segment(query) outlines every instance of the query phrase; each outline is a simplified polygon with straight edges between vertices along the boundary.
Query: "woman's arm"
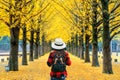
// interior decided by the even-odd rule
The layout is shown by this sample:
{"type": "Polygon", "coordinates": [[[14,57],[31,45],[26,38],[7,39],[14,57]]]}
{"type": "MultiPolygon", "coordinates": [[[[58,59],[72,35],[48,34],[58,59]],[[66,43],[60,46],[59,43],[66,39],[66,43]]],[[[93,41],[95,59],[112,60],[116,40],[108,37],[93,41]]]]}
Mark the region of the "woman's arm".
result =
{"type": "Polygon", "coordinates": [[[49,57],[48,58],[47,65],[50,67],[52,65],[53,61],[53,55],[52,57],[53,53],[50,53],[49,57]]]}
{"type": "Polygon", "coordinates": [[[66,65],[70,66],[71,64],[71,62],[68,52],[66,52],[66,65]]]}

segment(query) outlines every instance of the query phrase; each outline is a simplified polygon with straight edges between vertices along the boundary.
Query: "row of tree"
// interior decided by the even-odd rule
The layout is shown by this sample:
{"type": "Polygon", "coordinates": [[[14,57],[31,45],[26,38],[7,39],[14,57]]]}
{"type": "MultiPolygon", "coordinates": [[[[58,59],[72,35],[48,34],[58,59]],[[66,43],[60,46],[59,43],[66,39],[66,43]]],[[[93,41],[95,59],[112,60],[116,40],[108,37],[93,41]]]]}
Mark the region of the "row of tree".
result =
{"type": "Polygon", "coordinates": [[[114,36],[115,36],[120,33],[120,29],[119,31],[120,25],[120,11],[119,13],[120,7],[120,1],[118,0],[99,0],[101,1],[95,0],[81,0],[81,2],[76,0],[72,1],[74,2],[73,7],[70,8],[62,4],[55,2],[60,5],[59,6],[63,7],[66,11],[68,11],[70,15],[68,16],[70,17],[68,22],[73,24],[74,25],[73,28],[77,27],[76,34],[71,37],[72,39],[72,41],[68,43],[68,46],[71,52],[80,57],[80,58],[85,60],[85,62],[90,62],[89,49],[90,44],[92,44],[92,66],[99,66],[98,57],[98,41],[102,41],[103,45],[103,73],[111,74],[113,73],[112,66],[111,51],[110,47],[110,43],[114,36]]]}
{"type": "MultiPolygon", "coordinates": [[[[23,39],[23,56],[22,63],[23,65],[27,65],[27,59],[26,44],[28,40],[30,44],[30,46],[29,61],[33,61],[35,59],[33,58],[38,59],[39,55],[43,55],[44,51],[50,50],[43,47],[41,46],[45,46],[48,47],[48,43],[52,41],[55,37],[60,37],[64,38],[65,42],[68,43],[68,47],[71,52],[80,57],[80,58],[85,60],[85,62],[90,62],[89,51],[90,42],[92,45],[92,66],[99,66],[98,57],[98,42],[100,39],[103,43],[103,72],[109,74],[113,73],[112,69],[110,49],[110,42],[114,36],[120,33],[119,26],[120,28],[120,11],[119,13],[120,5],[120,1],[118,0],[99,0],[101,1],[95,0],[72,0],[68,1],[60,0],[61,1],[49,0],[11,0],[5,1],[7,0],[3,0],[1,1],[0,2],[0,21],[4,22],[7,26],[8,29],[9,27],[11,43],[10,41],[11,46],[10,55],[9,66],[11,71],[17,71],[18,69],[18,39],[23,39]],[[59,20],[62,16],[62,22],[59,20]],[[21,38],[21,34],[23,37],[21,38]],[[42,47],[42,49],[39,48],[42,47]]],[[[6,29],[6,26],[2,26],[2,29],[6,29]]],[[[0,35],[3,36],[5,35],[0,35]]]]}
{"type": "Polygon", "coordinates": [[[113,72],[112,68],[112,64],[110,44],[111,40],[118,34],[120,33],[120,11],[119,13],[120,7],[120,1],[118,0],[99,0],[101,1],[95,0],[80,0],[82,1],[75,0],[71,0],[71,3],[66,3],[63,1],[58,2],[54,0],[54,2],[64,9],[67,14],[67,16],[66,17],[65,13],[61,13],[61,14],[65,20],[67,24],[68,22],[71,26],[71,30],[73,30],[73,32],[71,32],[71,39],[72,40],[68,41],[68,47],[71,52],[76,55],[80,57],[80,58],[85,60],[85,62],[90,62],[89,49],[90,44],[92,44],[92,66],[99,66],[98,57],[98,42],[101,41],[102,41],[103,45],[103,73],[112,74],[113,72]],[[71,4],[70,5],[70,6],[67,5],[71,4]],[[69,18],[67,17],[68,15],[69,17],[69,18]]]}
{"type": "MultiPolygon", "coordinates": [[[[5,0],[1,0],[0,3],[0,22],[4,23],[6,25],[2,26],[1,27],[1,31],[7,28],[8,30],[9,31],[0,35],[3,36],[7,34],[10,34],[10,49],[9,66],[10,71],[17,71],[19,70],[18,65],[18,43],[21,38],[23,42],[22,64],[25,65],[27,65],[28,64],[27,59],[27,52],[26,48],[27,40],[30,44],[30,50],[29,57],[29,61],[33,61],[34,59],[38,59],[39,55],[42,55],[43,55],[44,52],[41,52],[41,54],[40,53],[40,45],[44,46],[47,43],[45,43],[43,35],[42,35],[44,32],[43,26],[45,25],[46,20],[49,20],[51,16],[49,15],[51,14],[46,12],[48,11],[49,13],[50,4],[49,0],[47,1],[40,0],[42,1],[36,0],[5,0]],[[35,52],[35,54],[32,53],[35,52]],[[42,36],[43,38],[41,38],[42,36]],[[41,42],[43,43],[40,43],[41,42]]],[[[44,51],[46,50],[43,47],[41,50],[44,51]]]]}

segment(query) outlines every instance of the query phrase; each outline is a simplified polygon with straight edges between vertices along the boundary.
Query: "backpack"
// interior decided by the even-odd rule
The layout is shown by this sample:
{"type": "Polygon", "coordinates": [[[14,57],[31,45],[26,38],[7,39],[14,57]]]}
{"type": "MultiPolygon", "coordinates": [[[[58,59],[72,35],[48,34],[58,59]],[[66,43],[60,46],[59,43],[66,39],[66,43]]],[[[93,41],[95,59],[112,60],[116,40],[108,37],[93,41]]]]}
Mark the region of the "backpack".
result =
{"type": "Polygon", "coordinates": [[[66,58],[65,54],[66,56],[65,51],[57,51],[54,53],[53,60],[52,71],[57,72],[62,72],[66,70],[66,65],[65,62],[66,58]]]}

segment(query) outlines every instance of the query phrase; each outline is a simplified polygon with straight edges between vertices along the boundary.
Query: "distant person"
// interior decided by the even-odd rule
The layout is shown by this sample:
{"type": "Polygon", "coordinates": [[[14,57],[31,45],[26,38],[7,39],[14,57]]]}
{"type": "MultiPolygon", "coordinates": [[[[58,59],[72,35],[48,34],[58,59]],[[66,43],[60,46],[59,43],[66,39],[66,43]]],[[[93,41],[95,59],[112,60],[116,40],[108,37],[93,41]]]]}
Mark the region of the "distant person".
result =
{"type": "Polygon", "coordinates": [[[70,58],[68,52],[66,50],[66,45],[62,40],[61,38],[56,38],[54,42],[53,41],[51,45],[52,49],[52,50],[49,56],[47,63],[48,66],[51,67],[51,73],[50,71],[51,80],[65,80],[65,79],[67,76],[66,65],[70,66],[71,64],[70,58]]]}

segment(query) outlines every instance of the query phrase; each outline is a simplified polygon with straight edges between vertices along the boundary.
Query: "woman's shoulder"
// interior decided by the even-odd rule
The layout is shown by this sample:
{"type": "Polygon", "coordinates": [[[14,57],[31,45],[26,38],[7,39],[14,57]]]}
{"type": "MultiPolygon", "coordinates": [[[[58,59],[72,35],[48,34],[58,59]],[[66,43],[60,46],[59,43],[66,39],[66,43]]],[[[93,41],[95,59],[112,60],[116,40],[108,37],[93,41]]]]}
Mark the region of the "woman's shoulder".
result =
{"type": "Polygon", "coordinates": [[[67,51],[64,52],[66,53],[64,54],[69,55],[69,52],[67,51]]]}
{"type": "Polygon", "coordinates": [[[53,49],[50,53],[51,56],[53,56],[56,51],[54,50],[53,49]]]}
{"type": "Polygon", "coordinates": [[[49,53],[52,54],[56,52],[57,51],[53,50],[49,53]]]}

